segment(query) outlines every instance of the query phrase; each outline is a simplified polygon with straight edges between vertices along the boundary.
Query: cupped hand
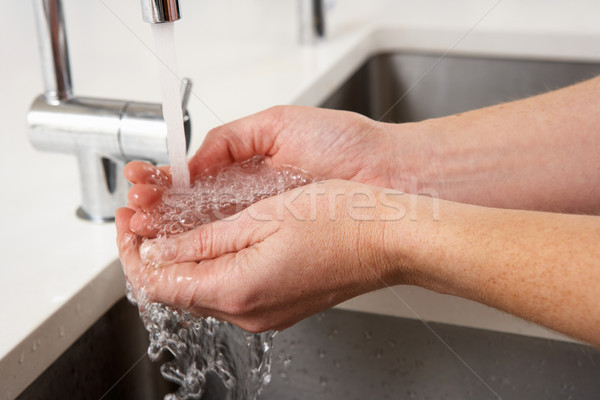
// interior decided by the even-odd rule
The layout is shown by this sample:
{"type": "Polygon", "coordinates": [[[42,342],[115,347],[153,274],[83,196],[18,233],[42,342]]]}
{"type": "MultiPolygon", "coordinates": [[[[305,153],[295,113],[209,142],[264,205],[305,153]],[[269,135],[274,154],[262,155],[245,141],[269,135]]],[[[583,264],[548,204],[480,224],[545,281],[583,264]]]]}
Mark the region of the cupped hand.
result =
{"type": "MultiPolygon", "coordinates": [[[[218,127],[209,132],[201,147],[189,162],[192,181],[206,171],[216,172],[221,167],[247,160],[257,155],[263,156],[272,167],[291,166],[304,170],[315,178],[350,180],[382,187],[393,187],[399,154],[395,135],[385,128],[388,124],[378,124],[364,116],[349,112],[298,106],[278,106],[218,127]]],[[[152,208],[160,198],[162,191],[161,186],[170,182],[169,168],[157,168],[143,162],[132,162],[125,168],[125,175],[134,185],[130,192],[129,205],[137,211],[152,208]]],[[[154,232],[146,228],[148,216],[141,211],[133,219],[132,228],[138,233],[145,236],[153,236],[154,232]]]]}
{"type": "Polygon", "coordinates": [[[165,303],[201,316],[210,316],[229,321],[247,330],[256,332],[287,327],[308,316],[362,293],[390,284],[398,283],[398,276],[407,276],[396,264],[392,224],[404,215],[402,203],[397,201],[397,194],[370,186],[346,181],[333,180],[309,185],[260,201],[232,217],[201,226],[191,231],[165,239],[148,240],[140,247],[140,242],[129,228],[133,210],[121,209],[117,214],[118,241],[121,258],[127,275],[135,290],[144,285],[146,294],[154,301],[165,303]],[[145,268],[140,261],[154,264],[157,268],[145,268]]]}
{"type": "Polygon", "coordinates": [[[380,124],[362,115],[350,112],[301,106],[276,106],[253,115],[234,121],[211,130],[207,135],[202,145],[189,163],[192,175],[238,162],[246,160],[256,155],[264,156],[273,167],[289,165],[302,169],[317,178],[350,180],[382,187],[391,187],[398,153],[395,135],[385,128],[389,124],[380,124]]]}

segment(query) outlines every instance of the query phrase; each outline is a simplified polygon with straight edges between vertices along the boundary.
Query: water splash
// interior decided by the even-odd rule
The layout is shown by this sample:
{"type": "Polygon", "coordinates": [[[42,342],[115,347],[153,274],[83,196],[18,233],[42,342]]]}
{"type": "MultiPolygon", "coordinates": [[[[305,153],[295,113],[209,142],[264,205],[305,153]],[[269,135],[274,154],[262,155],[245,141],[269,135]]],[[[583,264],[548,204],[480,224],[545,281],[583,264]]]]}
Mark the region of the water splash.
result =
{"type": "MultiPolygon", "coordinates": [[[[165,351],[173,355],[173,359],[160,367],[164,378],[180,385],[179,391],[166,396],[164,400],[183,400],[200,399],[205,392],[209,375],[215,375],[227,391],[226,398],[232,400],[257,399],[265,385],[270,382],[271,356],[275,331],[256,334],[249,333],[229,323],[210,318],[197,318],[190,314],[165,305],[149,302],[142,287],[134,294],[128,283],[127,295],[130,301],[138,305],[141,317],[149,334],[150,342],[148,353],[151,359],[155,360],[165,351]]],[[[273,169],[267,166],[263,158],[256,157],[245,162],[226,167],[214,176],[205,175],[197,179],[192,187],[186,190],[167,188],[163,196],[161,204],[150,213],[148,229],[158,229],[157,237],[162,238],[190,230],[198,226],[233,214],[260,200],[306,184],[313,181],[308,175],[294,168],[273,169]]],[[[155,184],[166,187],[166,180],[160,174],[155,177],[155,184]]],[[[155,268],[151,264],[144,268],[155,268]]]]}

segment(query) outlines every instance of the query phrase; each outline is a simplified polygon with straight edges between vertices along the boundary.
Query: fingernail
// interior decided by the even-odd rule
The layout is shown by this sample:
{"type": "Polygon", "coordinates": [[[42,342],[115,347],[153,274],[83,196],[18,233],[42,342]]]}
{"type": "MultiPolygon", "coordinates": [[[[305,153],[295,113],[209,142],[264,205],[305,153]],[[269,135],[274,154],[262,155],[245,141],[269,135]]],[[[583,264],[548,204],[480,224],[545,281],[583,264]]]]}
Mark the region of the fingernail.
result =
{"type": "Polygon", "coordinates": [[[177,253],[177,246],[176,241],[172,240],[161,240],[148,240],[143,243],[140,247],[140,257],[145,261],[152,261],[156,262],[161,261],[167,261],[172,260],[176,257],[177,253]]]}

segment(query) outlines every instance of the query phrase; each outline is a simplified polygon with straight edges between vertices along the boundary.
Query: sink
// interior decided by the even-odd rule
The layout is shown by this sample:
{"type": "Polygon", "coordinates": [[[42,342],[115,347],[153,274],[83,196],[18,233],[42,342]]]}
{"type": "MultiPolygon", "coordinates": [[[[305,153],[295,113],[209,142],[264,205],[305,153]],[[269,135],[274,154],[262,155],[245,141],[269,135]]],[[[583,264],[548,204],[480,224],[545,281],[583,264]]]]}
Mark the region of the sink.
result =
{"type": "Polygon", "coordinates": [[[600,75],[600,64],[530,60],[516,60],[501,58],[490,58],[449,56],[443,57],[433,54],[396,53],[378,55],[371,58],[323,103],[321,107],[354,111],[383,122],[410,122],[449,115],[526,97],[556,89],[600,75]]]}
{"type": "Polygon", "coordinates": [[[161,377],[158,363],[152,363],[146,354],[148,343],[148,335],[139,317],[137,309],[124,298],[118,302],[90,328],[16,399],[87,399],[91,400],[128,399],[159,399],[176,388],[161,377]]]}
{"type": "Polygon", "coordinates": [[[348,399],[499,399],[600,399],[600,352],[589,347],[576,344],[436,323],[424,325],[421,321],[359,312],[334,309],[310,318],[276,336],[272,384],[265,389],[263,399],[268,400],[308,399],[313,400],[348,399]],[[287,358],[292,359],[287,366],[281,362],[287,358]]]}
{"type": "MultiPolygon", "coordinates": [[[[465,398],[488,399],[600,399],[600,352],[586,345],[438,323],[425,324],[418,320],[333,309],[307,319],[276,335],[271,384],[264,389],[263,400],[323,399],[448,399],[465,398]]],[[[461,57],[446,57],[440,60],[438,55],[397,53],[378,55],[370,59],[323,103],[323,107],[355,111],[383,121],[406,122],[446,115],[520,98],[564,86],[600,74],[600,65],[582,63],[461,57]]],[[[159,399],[176,388],[161,378],[158,363],[151,363],[145,353],[149,341],[135,308],[122,299],[103,316],[30,386],[17,398],[21,400],[71,398],[97,400],[122,399],[159,399]]],[[[223,388],[213,382],[203,399],[224,399],[223,388]]]]}
{"type": "MultiPolygon", "coordinates": [[[[600,352],[584,345],[435,323],[424,324],[415,320],[351,311],[332,309],[307,319],[276,335],[273,359],[272,382],[265,388],[261,400],[400,399],[453,399],[460,398],[497,399],[496,393],[503,399],[523,398],[532,399],[600,399],[600,352]]],[[[149,341],[135,308],[123,298],[103,316],[27,389],[19,396],[19,400],[43,399],[47,400],[72,399],[106,400],[129,399],[158,400],[175,388],[160,377],[159,363],[151,363],[145,353],[149,341]]],[[[224,399],[222,388],[214,383],[204,399],[224,399]]]]}

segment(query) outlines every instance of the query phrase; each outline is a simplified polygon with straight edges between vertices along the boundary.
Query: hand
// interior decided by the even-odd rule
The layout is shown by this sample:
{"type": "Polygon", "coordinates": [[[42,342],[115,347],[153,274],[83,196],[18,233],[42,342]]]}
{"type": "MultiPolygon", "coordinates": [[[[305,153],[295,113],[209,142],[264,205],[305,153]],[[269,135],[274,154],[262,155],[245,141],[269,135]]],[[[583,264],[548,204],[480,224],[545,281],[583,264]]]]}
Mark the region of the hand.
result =
{"type": "Polygon", "coordinates": [[[150,221],[151,216],[148,212],[160,204],[164,190],[171,184],[171,177],[169,171],[169,166],[158,168],[148,163],[140,161],[133,161],[126,165],[124,172],[125,176],[133,185],[128,194],[128,209],[134,213],[127,218],[129,222],[127,229],[137,235],[145,237],[155,237],[157,232],[157,228],[150,228],[157,225],[150,221]]]}
{"type": "MultiPolygon", "coordinates": [[[[395,158],[399,157],[399,149],[394,144],[396,137],[389,129],[383,129],[388,124],[379,124],[361,115],[354,113],[308,107],[288,106],[278,106],[216,128],[209,132],[203,144],[189,163],[192,180],[208,170],[213,172],[231,163],[244,161],[257,155],[264,155],[268,164],[275,166],[290,165],[301,169],[318,178],[350,180],[390,188],[394,179],[395,158]]],[[[156,206],[163,192],[163,185],[156,185],[157,180],[167,185],[170,181],[169,168],[157,168],[143,162],[132,162],[125,168],[125,175],[134,185],[129,194],[129,206],[135,210],[142,210],[132,218],[132,229],[139,235],[153,237],[156,233],[148,229],[148,215],[142,211],[156,206]]]]}
{"type": "Polygon", "coordinates": [[[298,106],[278,106],[215,128],[209,132],[201,147],[190,161],[190,169],[193,176],[205,170],[219,168],[235,162],[240,162],[257,155],[265,156],[266,160],[274,166],[290,165],[304,170],[316,178],[350,180],[382,187],[392,187],[390,184],[399,150],[395,144],[395,135],[388,129],[383,129],[390,124],[380,124],[364,116],[350,112],[298,106]]]}
{"type": "Polygon", "coordinates": [[[117,214],[118,241],[121,258],[128,278],[135,290],[144,284],[146,293],[152,300],[190,311],[195,315],[210,316],[229,321],[247,330],[256,332],[271,329],[283,329],[308,316],[355,296],[408,278],[406,271],[399,271],[394,256],[395,230],[389,230],[389,224],[403,216],[403,207],[396,197],[375,187],[344,181],[327,181],[309,185],[261,201],[228,219],[217,221],[176,236],[146,241],[140,250],[140,242],[129,228],[133,210],[120,209],[117,214]],[[141,259],[161,266],[157,268],[142,268],[141,259]]]}

